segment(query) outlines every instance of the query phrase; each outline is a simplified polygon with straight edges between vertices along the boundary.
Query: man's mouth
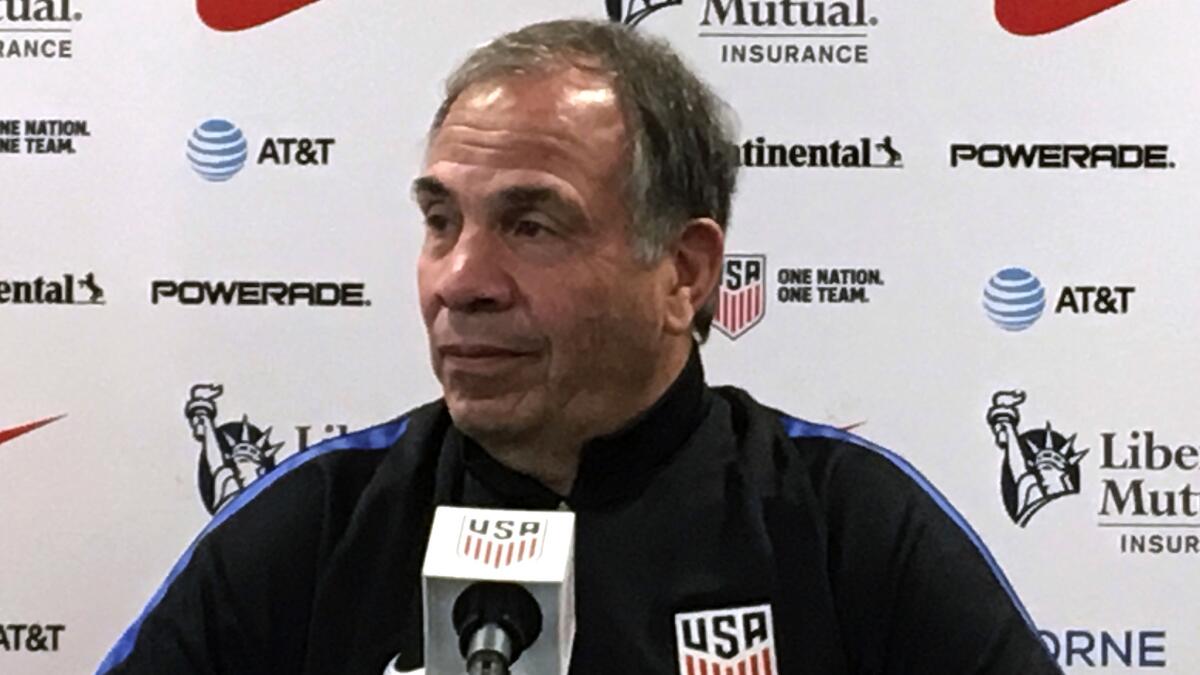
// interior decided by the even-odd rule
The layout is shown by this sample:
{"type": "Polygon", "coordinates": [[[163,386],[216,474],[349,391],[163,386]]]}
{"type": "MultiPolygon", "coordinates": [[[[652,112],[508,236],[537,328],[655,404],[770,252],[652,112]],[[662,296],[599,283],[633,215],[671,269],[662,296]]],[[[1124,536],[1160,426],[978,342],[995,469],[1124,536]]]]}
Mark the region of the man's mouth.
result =
{"type": "Polygon", "coordinates": [[[537,353],[534,349],[518,348],[502,345],[473,343],[471,344],[452,344],[439,347],[438,351],[443,367],[450,371],[465,375],[491,376],[506,372],[531,360],[537,353]]]}
{"type": "Polygon", "coordinates": [[[531,355],[530,351],[510,348],[502,346],[483,344],[456,344],[439,347],[439,353],[444,357],[468,360],[477,359],[492,359],[517,357],[531,355]]]}

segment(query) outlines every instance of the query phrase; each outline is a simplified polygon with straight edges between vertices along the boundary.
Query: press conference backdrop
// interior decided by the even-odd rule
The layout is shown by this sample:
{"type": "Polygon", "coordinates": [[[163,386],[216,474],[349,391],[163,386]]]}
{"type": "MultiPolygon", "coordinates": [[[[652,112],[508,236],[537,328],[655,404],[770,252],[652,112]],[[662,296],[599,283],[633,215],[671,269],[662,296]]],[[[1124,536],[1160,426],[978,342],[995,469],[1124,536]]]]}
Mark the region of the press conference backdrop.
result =
{"type": "Polygon", "coordinates": [[[470,47],[531,21],[574,16],[613,19],[669,40],[737,110],[743,171],[731,225],[718,328],[703,352],[710,382],[742,385],[764,401],[810,420],[846,427],[897,450],[919,467],[973,523],[1025,600],[1047,643],[1070,672],[1200,672],[1195,572],[1200,561],[1200,421],[1195,413],[1200,365],[1197,278],[1200,133],[1197,126],[1200,5],[1182,0],[873,0],[785,2],[762,0],[521,0],[134,3],[91,0],[6,0],[0,11],[0,673],[88,673],[150,596],[189,541],[232,496],[283,459],[343,431],[382,421],[439,394],[429,369],[413,281],[423,226],[408,196],[442,78],[470,47]]]}

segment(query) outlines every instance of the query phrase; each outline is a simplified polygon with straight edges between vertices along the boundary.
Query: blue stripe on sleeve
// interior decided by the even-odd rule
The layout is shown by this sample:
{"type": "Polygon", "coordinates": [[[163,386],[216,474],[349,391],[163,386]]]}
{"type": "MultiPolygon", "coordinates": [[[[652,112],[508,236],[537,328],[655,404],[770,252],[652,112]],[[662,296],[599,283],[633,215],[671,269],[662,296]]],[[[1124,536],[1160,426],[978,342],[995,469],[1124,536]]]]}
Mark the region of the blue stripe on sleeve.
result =
{"type": "Polygon", "coordinates": [[[919,471],[897,454],[853,434],[830,426],[817,424],[785,416],[781,420],[789,437],[818,437],[847,442],[866,448],[884,457],[916,483],[963,532],[979,552],[1026,623],[1036,633],[1036,626],[1005,575],[980,536],[976,533],[966,520],[953,506],[919,471]]]}
{"type": "Polygon", "coordinates": [[[200,541],[282,477],[302,465],[321,456],[337,451],[364,450],[374,451],[387,449],[403,436],[408,426],[408,418],[402,418],[330,439],[318,444],[305,451],[293,454],[268,473],[244,489],[204,527],[180,558],[140,614],[117,641],[97,670],[97,675],[103,675],[124,662],[132,651],[144,620],[159,604],[172,584],[187,567],[200,541]]]}

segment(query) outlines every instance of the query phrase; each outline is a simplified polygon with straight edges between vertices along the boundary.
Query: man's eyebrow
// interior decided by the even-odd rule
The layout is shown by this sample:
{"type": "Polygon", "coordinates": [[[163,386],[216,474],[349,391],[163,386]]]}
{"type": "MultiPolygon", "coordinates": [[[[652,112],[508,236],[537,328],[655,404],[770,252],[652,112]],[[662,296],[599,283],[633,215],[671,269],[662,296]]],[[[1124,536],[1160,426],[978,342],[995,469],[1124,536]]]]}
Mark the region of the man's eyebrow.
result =
{"type": "Polygon", "coordinates": [[[414,180],[412,184],[411,191],[414,198],[426,197],[441,198],[449,197],[451,194],[449,189],[439,180],[431,176],[423,176],[414,180]]]}
{"type": "Polygon", "coordinates": [[[532,185],[518,185],[505,188],[494,195],[492,201],[505,206],[531,206],[545,204],[563,211],[570,218],[584,220],[584,211],[575,201],[565,197],[557,191],[548,187],[532,185]]]}

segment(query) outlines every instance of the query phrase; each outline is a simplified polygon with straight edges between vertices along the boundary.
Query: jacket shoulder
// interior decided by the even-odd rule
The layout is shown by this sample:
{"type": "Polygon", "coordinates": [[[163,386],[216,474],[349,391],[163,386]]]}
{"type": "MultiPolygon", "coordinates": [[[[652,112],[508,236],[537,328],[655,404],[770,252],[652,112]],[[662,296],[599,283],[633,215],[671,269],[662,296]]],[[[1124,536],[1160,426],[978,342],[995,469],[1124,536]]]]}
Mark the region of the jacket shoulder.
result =
{"type": "Polygon", "coordinates": [[[713,390],[729,407],[730,425],[737,440],[754,459],[769,461],[773,470],[794,469],[798,463],[818,484],[844,461],[888,464],[882,459],[893,454],[845,429],[814,423],[760,402],[744,390],[730,386],[721,386],[713,390]]]}
{"type": "Polygon", "coordinates": [[[430,452],[430,438],[435,435],[444,405],[434,402],[413,409],[390,420],[323,441],[302,452],[293,455],[244,490],[214,518],[201,537],[227,522],[231,532],[248,526],[245,536],[253,536],[265,528],[277,531],[295,530],[295,536],[318,529],[328,534],[334,534],[374,483],[386,478],[393,482],[410,479],[420,462],[420,456],[430,452]],[[262,510],[267,514],[253,513],[262,510]]]}
{"type": "MultiPolygon", "coordinates": [[[[241,641],[264,645],[273,635],[264,598],[292,598],[312,589],[319,568],[337,544],[363,493],[375,479],[388,457],[416,454],[413,433],[430,433],[438,414],[438,403],[424,405],[388,421],[322,442],[291,456],[237,494],[227,505],[220,509],[183,552],[153,596],[106,657],[98,672],[105,673],[125,663],[139,647],[142,658],[155,658],[154,640],[178,633],[179,626],[198,631],[234,622],[241,641]]],[[[283,614],[299,617],[305,613],[301,602],[283,614]]]]}
{"type": "Polygon", "coordinates": [[[916,467],[896,452],[841,428],[808,421],[756,402],[747,393],[727,392],[735,418],[743,417],[747,437],[765,438],[769,428],[773,440],[770,467],[780,484],[800,488],[790,491],[811,498],[827,538],[827,563],[844,633],[853,643],[890,645],[887,650],[858,654],[858,665],[869,671],[881,670],[886,661],[900,659],[909,645],[919,650],[949,635],[959,635],[942,657],[916,656],[929,662],[922,672],[1018,672],[1020,662],[1033,664],[1019,672],[1058,672],[1039,642],[1031,617],[984,541],[958,510],[916,467]]]}

